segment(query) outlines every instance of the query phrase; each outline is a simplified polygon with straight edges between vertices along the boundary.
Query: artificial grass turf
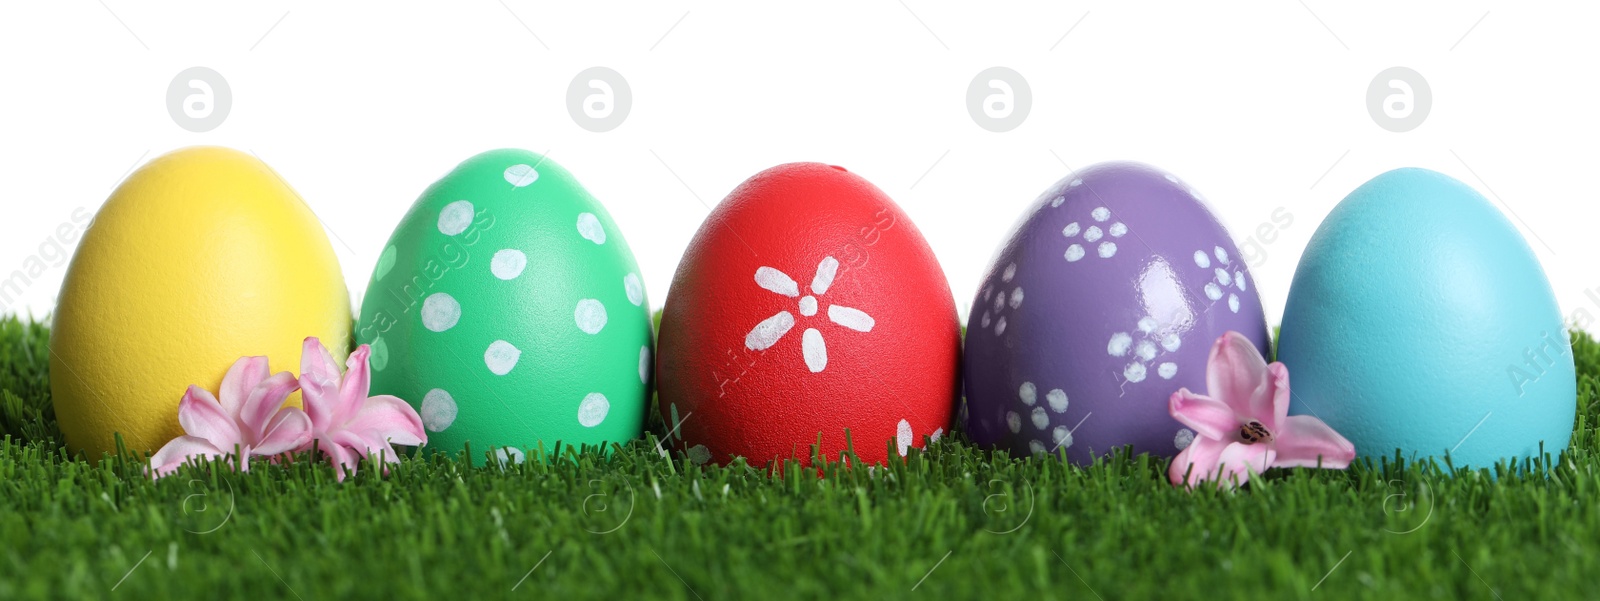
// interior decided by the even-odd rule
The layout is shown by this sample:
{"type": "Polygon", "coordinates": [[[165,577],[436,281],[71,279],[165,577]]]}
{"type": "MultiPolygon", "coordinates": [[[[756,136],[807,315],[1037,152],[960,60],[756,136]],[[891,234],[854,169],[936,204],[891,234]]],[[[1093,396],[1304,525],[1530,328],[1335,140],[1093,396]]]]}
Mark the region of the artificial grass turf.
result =
{"type": "Polygon", "coordinates": [[[822,477],[793,468],[779,476],[743,466],[700,467],[658,455],[649,436],[606,453],[558,449],[553,460],[479,469],[441,457],[406,460],[384,477],[369,469],[340,484],[324,463],[257,464],[247,473],[201,466],[152,483],[133,459],[95,464],[64,454],[48,403],[46,330],[11,319],[0,323],[0,504],[0,598],[257,598],[290,599],[665,598],[669,599],[874,598],[1088,599],[1593,598],[1600,561],[1600,513],[1592,508],[1600,488],[1596,394],[1600,347],[1585,334],[1574,335],[1580,394],[1575,437],[1556,470],[1449,471],[1444,465],[1387,462],[1340,471],[1276,470],[1237,491],[1183,492],[1166,483],[1166,460],[1118,455],[1084,470],[1049,457],[1013,458],[981,451],[953,435],[902,462],[870,470],[831,466],[822,477]]]}

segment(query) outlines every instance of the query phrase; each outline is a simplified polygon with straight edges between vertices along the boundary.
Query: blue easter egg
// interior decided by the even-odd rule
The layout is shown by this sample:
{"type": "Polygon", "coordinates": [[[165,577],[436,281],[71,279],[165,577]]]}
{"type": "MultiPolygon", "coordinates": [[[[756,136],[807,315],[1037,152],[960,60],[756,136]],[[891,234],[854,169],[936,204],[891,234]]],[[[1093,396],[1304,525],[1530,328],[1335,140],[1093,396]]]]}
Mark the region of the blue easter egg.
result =
{"type": "Polygon", "coordinates": [[[1487,468],[1499,461],[1536,457],[1542,451],[1554,457],[1567,448],[1575,420],[1576,390],[1574,363],[1561,316],[1547,278],[1526,241],[1495,207],[1469,186],[1435,171],[1408,167],[1381,174],[1349,194],[1317,229],[1299,263],[1285,307],[1278,358],[1290,369],[1293,413],[1315,415],[1349,439],[1362,457],[1393,457],[1397,450],[1408,459],[1443,458],[1447,453],[1457,467],[1487,468]]]}

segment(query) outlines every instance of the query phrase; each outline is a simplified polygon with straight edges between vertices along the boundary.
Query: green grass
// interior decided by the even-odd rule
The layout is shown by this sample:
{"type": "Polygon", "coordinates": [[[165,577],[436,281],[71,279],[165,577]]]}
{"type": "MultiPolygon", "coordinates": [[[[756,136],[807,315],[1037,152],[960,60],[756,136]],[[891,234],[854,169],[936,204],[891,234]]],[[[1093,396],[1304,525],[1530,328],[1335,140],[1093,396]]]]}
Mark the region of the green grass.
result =
{"type": "Polygon", "coordinates": [[[792,469],[780,477],[741,465],[703,468],[659,456],[648,438],[607,454],[556,449],[553,460],[475,469],[441,457],[408,460],[384,477],[369,469],[341,484],[322,463],[256,464],[249,473],[197,467],[154,483],[140,475],[137,461],[112,459],[98,465],[66,456],[49,406],[44,328],[10,321],[0,324],[0,387],[4,387],[0,451],[0,599],[59,598],[467,599],[570,598],[764,599],[768,598],[1195,599],[1594,598],[1600,566],[1600,479],[1595,400],[1600,347],[1585,335],[1575,340],[1581,402],[1573,445],[1556,470],[1451,471],[1442,466],[1388,462],[1341,471],[1277,470],[1238,491],[1185,493],[1166,484],[1163,459],[1119,456],[1082,470],[1052,458],[1015,459],[983,452],[953,436],[902,463],[874,470],[829,468],[822,478],[792,469]]]}

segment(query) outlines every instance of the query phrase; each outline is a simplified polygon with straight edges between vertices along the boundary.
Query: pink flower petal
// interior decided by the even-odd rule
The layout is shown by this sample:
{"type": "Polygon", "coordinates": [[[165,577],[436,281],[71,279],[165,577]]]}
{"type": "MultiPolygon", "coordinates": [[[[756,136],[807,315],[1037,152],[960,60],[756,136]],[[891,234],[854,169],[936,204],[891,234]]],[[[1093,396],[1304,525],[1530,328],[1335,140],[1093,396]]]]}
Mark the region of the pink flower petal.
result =
{"type": "Polygon", "coordinates": [[[340,376],[338,365],[327,350],[316,337],[309,337],[303,341],[300,382],[305,409],[317,432],[323,432],[331,425],[339,388],[340,376]]]}
{"type": "Polygon", "coordinates": [[[344,432],[340,438],[350,443],[348,447],[351,452],[375,462],[381,460],[386,463],[399,463],[399,454],[391,445],[386,442],[353,432],[344,432]]]}
{"type": "Polygon", "coordinates": [[[1180,389],[1169,397],[1169,411],[1172,417],[1196,432],[1199,437],[1231,441],[1236,440],[1242,425],[1233,409],[1221,401],[1207,396],[1197,395],[1184,388],[1180,389]]]}
{"type": "Polygon", "coordinates": [[[399,463],[398,454],[393,447],[386,442],[362,435],[353,431],[345,430],[334,435],[335,442],[348,449],[350,453],[358,459],[365,458],[375,462],[382,461],[386,463],[399,463]]]}
{"type": "Polygon", "coordinates": [[[362,344],[348,357],[347,370],[339,390],[338,401],[333,417],[333,424],[340,425],[348,423],[361,410],[370,390],[370,370],[368,361],[370,354],[370,347],[362,344]]]}
{"type": "Polygon", "coordinates": [[[150,459],[153,476],[158,478],[170,474],[192,457],[219,457],[224,454],[208,441],[198,437],[185,435],[178,437],[170,441],[155,453],[150,459]]]}
{"type": "Polygon", "coordinates": [[[237,416],[250,393],[267,375],[269,370],[267,357],[241,357],[230,368],[224,377],[218,391],[217,399],[230,417],[237,416]]]}
{"type": "Polygon", "coordinates": [[[1281,426],[1287,416],[1291,398],[1291,391],[1289,383],[1289,373],[1287,368],[1283,363],[1275,362],[1267,366],[1269,390],[1273,406],[1273,422],[1265,425],[1275,433],[1281,426]]]}
{"type": "Polygon", "coordinates": [[[1199,482],[1209,479],[1216,470],[1219,457],[1230,443],[1210,438],[1198,437],[1176,457],[1169,466],[1169,479],[1176,486],[1185,485],[1192,489],[1199,482]]]}
{"type": "Polygon", "coordinates": [[[251,391],[239,413],[239,420],[254,436],[248,437],[254,440],[260,440],[262,434],[266,429],[268,423],[283,405],[290,394],[299,388],[298,380],[288,372],[280,372],[267,378],[251,391]]]}
{"type": "Polygon", "coordinates": [[[284,407],[276,413],[264,429],[254,452],[259,455],[270,456],[298,450],[308,445],[312,439],[311,423],[309,418],[302,410],[292,407],[284,407]]]}
{"type": "Polygon", "coordinates": [[[1259,352],[1249,340],[1237,332],[1229,331],[1219,338],[1212,348],[1207,367],[1207,395],[1228,404],[1239,416],[1240,420],[1256,420],[1269,427],[1274,421],[1274,412],[1272,391],[1268,390],[1267,367],[1259,352]]]}
{"type": "Polygon", "coordinates": [[[419,415],[408,403],[394,396],[381,395],[368,398],[356,416],[346,425],[346,429],[357,433],[369,440],[369,446],[396,444],[407,446],[416,446],[426,443],[426,434],[419,415]]]}
{"type": "Polygon", "coordinates": [[[1221,470],[1217,478],[1219,487],[1229,487],[1243,484],[1253,475],[1262,473],[1274,462],[1276,453],[1270,445],[1264,443],[1250,444],[1236,442],[1228,445],[1217,459],[1221,470]]]}
{"type": "Polygon", "coordinates": [[[1281,424],[1274,444],[1277,454],[1272,467],[1316,467],[1320,456],[1322,468],[1345,469],[1356,456],[1354,445],[1319,419],[1312,416],[1298,415],[1287,417],[1281,424]]]}
{"type": "Polygon", "coordinates": [[[316,444],[319,450],[328,456],[336,474],[336,480],[342,482],[348,473],[353,475],[356,471],[360,456],[355,452],[343,445],[330,438],[322,437],[316,439],[316,444]]]}
{"type": "Polygon", "coordinates": [[[247,441],[242,440],[241,433],[235,420],[225,413],[223,408],[210,393],[196,386],[191,385],[180,402],[178,414],[180,423],[188,435],[205,439],[217,448],[232,454],[236,445],[243,446],[247,441]]]}

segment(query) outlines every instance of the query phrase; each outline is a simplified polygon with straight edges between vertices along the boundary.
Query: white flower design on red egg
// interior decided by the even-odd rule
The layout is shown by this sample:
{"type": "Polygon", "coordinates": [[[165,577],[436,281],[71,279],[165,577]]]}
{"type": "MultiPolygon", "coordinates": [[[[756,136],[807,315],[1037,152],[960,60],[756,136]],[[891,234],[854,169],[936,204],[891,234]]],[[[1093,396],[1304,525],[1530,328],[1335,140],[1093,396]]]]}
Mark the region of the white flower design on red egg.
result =
{"type": "MultiPolygon", "coordinates": [[[[840,263],[833,256],[826,256],[819,264],[810,286],[810,294],[801,296],[798,282],[780,270],[766,266],[758,267],[754,276],[756,283],[764,289],[791,298],[798,298],[797,310],[802,317],[810,318],[817,315],[820,303],[816,297],[825,294],[833,283],[840,263]]],[[[796,317],[786,309],[756,324],[746,337],[745,344],[749,350],[761,351],[774,346],[796,323],[796,317]]],[[[824,371],[828,360],[825,341],[820,331],[815,328],[807,328],[802,335],[802,353],[809,372],[818,373],[824,371]]],[[[840,305],[828,305],[827,310],[828,319],[838,325],[860,332],[870,332],[876,323],[870,315],[861,310],[840,305]]]]}

